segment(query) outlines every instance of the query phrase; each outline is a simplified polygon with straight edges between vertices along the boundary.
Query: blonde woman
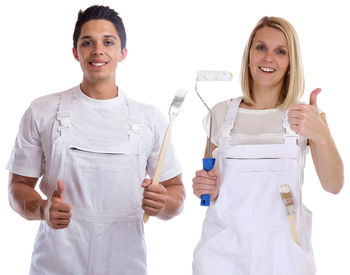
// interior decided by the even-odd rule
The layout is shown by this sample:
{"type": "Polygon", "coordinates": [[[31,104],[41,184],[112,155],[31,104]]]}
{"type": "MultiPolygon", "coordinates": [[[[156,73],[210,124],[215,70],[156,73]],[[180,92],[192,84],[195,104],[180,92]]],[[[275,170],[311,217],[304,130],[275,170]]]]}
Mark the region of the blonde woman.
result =
{"type": "MultiPolygon", "coordinates": [[[[241,78],[243,97],[221,102],[213,107],[213,137],[212,141],[213,155],[216,159],[216,167],[208,172],[203,170],[197,171],[193,181],[193,193],[199,197],[203,194],[210,194],[212,201],[204,221],[202,237],[194,252],[193,271],[195,275],[217,274],[224,275],[228,274],[241,275],[255,274],[264,275],[308,275],[315,274],[315,267],[311,242],[311,212],[303,206],[301,194],[306,153],[310,147],[315,168],[321,184],[326,191],[337,194],[343,186],[343,165],[328,127],[324,114],[319,112],[316,99],[322,89],[316,89],[311,93],[309,105],[299,102],[304,90],[304,76],[297,35],[292,25],[284,19],[275,17],[263,17],[252,31],[244,52],[242,63],[241,78]],[[281,184],[288,184],[295,206],[295,230],[286,215],[286,209],[280,195],[281,184]]],[[[209,115],[204,122],[209,133],[209,115]]]]}

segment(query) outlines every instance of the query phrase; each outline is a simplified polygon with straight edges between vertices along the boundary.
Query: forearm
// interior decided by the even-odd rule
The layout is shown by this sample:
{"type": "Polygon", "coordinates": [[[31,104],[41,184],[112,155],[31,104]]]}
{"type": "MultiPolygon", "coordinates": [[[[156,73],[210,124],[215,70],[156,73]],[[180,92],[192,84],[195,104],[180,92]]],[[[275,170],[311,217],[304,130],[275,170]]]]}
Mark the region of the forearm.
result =
{"type": "Polygon", "coordinates": [[[326,191],[336,194],[340,192],[344,182],[344,170],[342,160],[339,154],[335,144],[330,134],[328,134],[321,140],[317,142],[310,140],[310,145],[313,158],[316,170],[321,184],[326,191]]]}
{"type": "Polygon", "coordinates": [[[8,196],[9,194],[9,201],[11,208],[23,217],[29,220],[41,220],[43,216],[43,211],[45,204],[46,206],[47,201],[42,199],[40,195],[35,191],[33,187],[27,184],[22,182],[18,179],[12,179],[17,176],[11,177],[10,175],[9,191],[8,196]]]}
{"type": "Polygon", "coordinates": [[[170,219],[179,214],[180,214],[183,209],[183,205],[185,197],[185,191],[181,181],[181,184],[174,185],[168,186],[166,187],[167,191],[167,195],[165,204],[163,208],[159,214],[156,216],[161,219],[166,220],[170,219]]]}

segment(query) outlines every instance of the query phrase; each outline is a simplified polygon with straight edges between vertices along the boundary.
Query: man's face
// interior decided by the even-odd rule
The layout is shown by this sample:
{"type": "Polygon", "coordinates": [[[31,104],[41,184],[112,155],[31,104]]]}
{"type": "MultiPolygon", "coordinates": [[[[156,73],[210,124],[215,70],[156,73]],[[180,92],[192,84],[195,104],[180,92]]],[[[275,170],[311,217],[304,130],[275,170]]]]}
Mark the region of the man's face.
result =
{"type": "Polygon", "coordinates": [[[75,59],[79,61],[84,74],[84,79],[93,82],[107,80],[112,78],[115,79],[115,73],[118,63],[125,59],[127,52],[125,48],[121,51],[121,42],[118,34],[113,24],[110,21],[98,19],[100,20],[90,20],[82,25],[81,32],[77,42],[77,49],[73,48],[73,54],[75,59]]]}

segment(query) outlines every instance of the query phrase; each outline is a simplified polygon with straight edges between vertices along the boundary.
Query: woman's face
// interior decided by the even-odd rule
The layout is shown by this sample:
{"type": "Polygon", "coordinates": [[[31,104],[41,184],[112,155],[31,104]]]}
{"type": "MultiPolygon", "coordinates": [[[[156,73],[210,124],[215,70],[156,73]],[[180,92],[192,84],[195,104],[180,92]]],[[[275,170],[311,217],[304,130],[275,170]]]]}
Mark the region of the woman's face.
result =
{"type": "Polygon", "coordinates": [[[270,27],[263,27],[257,31],[253,39],[250,51],[250,60],[249,65],[250,71],[253,81],[253,87],[258,88],[278,88],[282,91],[283,81],[289,67],[289,59],[288,46],[285,35],[280,30],[270,27]]]}

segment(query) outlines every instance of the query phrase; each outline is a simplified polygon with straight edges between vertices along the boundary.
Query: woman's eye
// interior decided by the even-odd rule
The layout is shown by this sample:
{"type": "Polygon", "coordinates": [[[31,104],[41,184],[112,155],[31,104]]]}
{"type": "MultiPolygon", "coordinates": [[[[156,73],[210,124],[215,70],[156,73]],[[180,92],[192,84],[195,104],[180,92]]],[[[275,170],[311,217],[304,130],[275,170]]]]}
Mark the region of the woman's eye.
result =
{"type": "Polygon", "coordinates": [[[259,45],[255,48],[258,50],[265,50],[265,46],[263,45],[259,45]]]}
{"type": "Polygon", "coordinates": [[[277,54],[282,55],[286,55],[287,54],[286,50],[282,49],[278,49],[276,50],[277,54]]]}

